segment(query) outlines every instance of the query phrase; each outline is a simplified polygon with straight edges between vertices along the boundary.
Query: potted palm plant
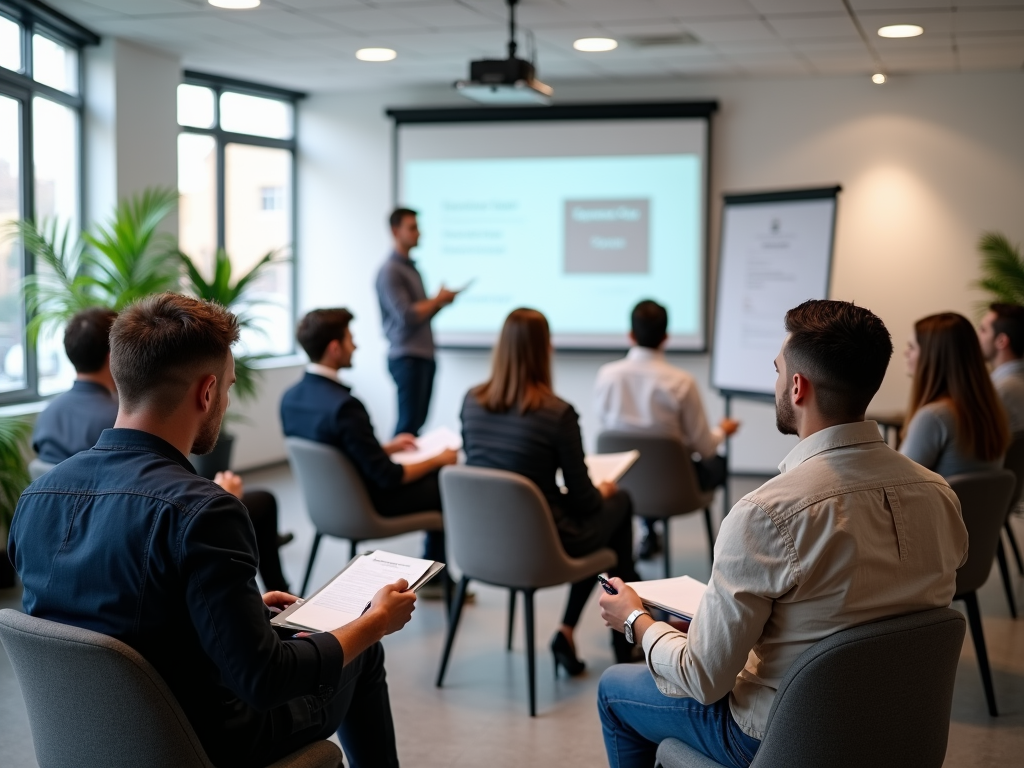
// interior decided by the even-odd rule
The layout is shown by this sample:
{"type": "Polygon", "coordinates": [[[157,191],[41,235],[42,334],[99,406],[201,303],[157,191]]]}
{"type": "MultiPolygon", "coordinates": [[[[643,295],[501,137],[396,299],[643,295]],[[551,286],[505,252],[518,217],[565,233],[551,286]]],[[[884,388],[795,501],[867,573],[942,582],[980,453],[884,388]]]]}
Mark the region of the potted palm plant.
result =
{"type": "Polygon", "coordinates": [[[14,586],[15,574],[6,552],[6,544],[13,513],[20,495],[30,481],[25,457],[26,443],[31,432],[31,423],[26,419],[14,417],[2,417],[0,421],[0,589],[14,586]]]}
{"type": "MultiPolygon", "coordinates": [[[[270,267],[286,260],[278,249],[266,253],[246,272],[234,279],[231,259],[224,249],[218,249],[214,257],[211,276],[207,278],[194,259],[179,250],[176,254],[184,272],[184,290],[197,298],[217,303],[233,311],[237,318],[240,331],[263,333],[254,310],[259,305],[272,303],[268,300],[260,298],[254,289],[259,279],[270,267]]],[[[243,353],[235,356],[235,370],[236,380],[233,391],[238,401],[244,402],[253,400],[258,392],[260,372],[253,364],[268,355],[243,353]]],[[[199,475],[212,479],[216,473],[229,469],[234,436],[222,428],[217,445],[211,453],[204,456],[189,456],[199,475]]]]}
{"type": "Polygon", "coordinates": [[[995,232],[986,232],[980,238],[978,248],[982,258],[981,265],[982,277],[974,285],[989,294],[989,301],[1024,305],[1024,262],[1019,245],[1013,245],[1005,235],[995,232]]]}

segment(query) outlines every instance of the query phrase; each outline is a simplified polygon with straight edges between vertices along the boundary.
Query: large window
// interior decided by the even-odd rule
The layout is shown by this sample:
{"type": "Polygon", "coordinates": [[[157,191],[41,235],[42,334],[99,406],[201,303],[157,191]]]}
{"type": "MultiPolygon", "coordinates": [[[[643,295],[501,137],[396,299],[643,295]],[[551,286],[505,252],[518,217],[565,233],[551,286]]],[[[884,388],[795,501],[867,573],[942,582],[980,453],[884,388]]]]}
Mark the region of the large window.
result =
{"type": "Polygon", "coordinates": [[[254,283],[252,297],[260,302],[250,312],[256,319],[256,329],[243,333],[242,343],[246,352],[278,355],[293,352],[295,139],[296,105],[301,94],[189,72],[178,89],[178,122],[181,129],[178,142],[179,218],[179,247],[210,275],[218,248],[230,256],[234,279],[247,272],[268,252],[275,251],[281,259],[254,283]]]}
{"type": "MultiPolygon", "coordinates": [[[[36,3],[25,0],[0,0],[0,228],[19,218],[31,218],[39,222],[55,218],[68,227],[73,238],[81,222],[81,166],[82,82],[79,63],[82,46],[99,42],[93,34],[73,22],[36,3]]],[[[15,239],[0,238],[0,402],[10,402],[53,393],[67,387],[75,375],[62,349],[62,334],[55,332],[41,336],[33,345],[26,336],[27,314],[20,288],[24,277],[35,269],[31,254],[25,253],[15,239]]]]}

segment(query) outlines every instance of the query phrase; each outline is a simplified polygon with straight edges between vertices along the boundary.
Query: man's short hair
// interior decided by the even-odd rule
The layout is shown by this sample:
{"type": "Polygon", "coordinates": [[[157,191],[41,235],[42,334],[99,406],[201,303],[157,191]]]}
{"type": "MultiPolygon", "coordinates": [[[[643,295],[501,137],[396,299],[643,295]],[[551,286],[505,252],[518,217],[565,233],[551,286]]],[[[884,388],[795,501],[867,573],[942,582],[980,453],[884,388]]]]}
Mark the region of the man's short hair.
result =
{"type": "Polygon", "coordinates": [[[112,324],[117,317],[116,311],[103,307],[93,307],[78,312],[67,324],[64,335],[64,346],[67,356],[78,374],[96,373],[101,370],[106,362],[110,349],[109,335],[112,324]]]}
{"type": "Polygon", "coordinates": [[[344,308],[313,309],[303,317],[298,326],[296,334],[297,340],[309,357],[312,362],[318,362],[323,356],[329,344],[335,340],[342,340],[349,324],[354,317],[352,313],[344,308]]]}
{"type": "Polygon", "coordinates": [[[993,326],[994,337],[1004,333],[1009,341],[1010,348],[1014,356],[1018,358],[1024,357],[1024,306],[1006,303],[992,303],[989,308],[996,316],[993,326]]]}
{"type": "Polygon", "coordinates": [[[809,300],[786,313],[785,329],[790,334],[785,349],[787,374],[801,373],[810,381],[815,390],[818,407],[822,415],[830,419],[855,419],[863,416],[871,400],[880,387],[893,352],[891,337],[882,320],[869,310],[848,302],[825,300],[809,300]]]}
{"type": "Polygon", "coordinates": [[[658,348],[666,338],[668,326],[668,316],[666,308],[652,300],[642,300],[634,308],[631,315],[631,328],[634,339],[639,346],[654,349],[658,348]]]}
{"type": "Polygon", "coordinates": [[[236,317],[221,305],[177,294],[165,293],[144,298],[122,311],[110,331],[111,372],[117,388],[120,402],[129,412],[141,406],[156,407],[166,412],[175,409],[198,377],[211,374],[222,376],[231,347],[240,337],[236,317]]]}
{"type": "Polygon", "coordinates": [[[397,229],[402,223],[403,219],[407,216],[417,216],[417,212],[413,209],[398,207],[389,215],[389,223],[392,230],[397,229]]]}

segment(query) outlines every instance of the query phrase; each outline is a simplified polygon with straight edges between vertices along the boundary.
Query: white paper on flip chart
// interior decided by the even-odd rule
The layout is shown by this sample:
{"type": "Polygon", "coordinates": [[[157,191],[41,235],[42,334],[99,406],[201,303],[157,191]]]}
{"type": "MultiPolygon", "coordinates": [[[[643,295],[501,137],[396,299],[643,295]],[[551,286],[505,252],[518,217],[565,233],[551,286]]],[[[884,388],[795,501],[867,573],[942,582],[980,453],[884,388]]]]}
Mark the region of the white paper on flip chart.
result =
{"type": "Polygon", "coordinates": [[[446,427],[439,427],[415,439],[417,448],[399,452],[391,455],[391,460],[398,464],[407,465],[417,463],[434,457],[448,449],[459,450],[462,446],[462,439],[459,434],[446,427]]]}
{"type": "Polygon", "coordinates": [[[698,607],[706,589],[706,584],[687,576],[672,578],[628,583],[647,606],[661,609],[684,618],[692,618],[698,607]]]}
{"type": "Polygon", "coordinates": [[[377,551],[360,556],[328,584],[288,617],[288,623],[319,631],[329,631],[345,625],[359,617],[374,594],[384,586],[403,578],[411,585],[415,584],[433,564],[430,560],[415,558],[381,551],[377,551]]]}

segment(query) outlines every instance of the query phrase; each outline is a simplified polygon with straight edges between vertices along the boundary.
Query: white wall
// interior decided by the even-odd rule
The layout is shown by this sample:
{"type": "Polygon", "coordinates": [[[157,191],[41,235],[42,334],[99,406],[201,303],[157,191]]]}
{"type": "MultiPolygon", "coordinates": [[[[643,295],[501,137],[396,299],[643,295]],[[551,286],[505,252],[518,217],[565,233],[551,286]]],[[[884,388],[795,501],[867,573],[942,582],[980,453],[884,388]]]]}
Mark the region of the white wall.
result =
{"type": "MultiPolygon", "coordinates": [[[[1018,131],[1024,120],[1024,72],[973,74],[898,76],[880,88],[863,77],[556,85],[559,102],[716,98],[722,106],[713,123],[711,249],[717,251],[718,200],[724,192],[842,183],[832,295],[872,308],[890,326],[897,352],[874,408],[893,410],[904,406],[908,386],[901,355],[916,317],[952,309],[970,315],[981,295],[968,287],[978,274],[975,244],[982,230],[1000,229],[1018,241],[1024,239],[1024,146],[1018,131]]],[[[384,220],[391,206],[391,131],[384,107],[464,103],[446,89],[422,89],[373,94],[315,95],[301,105],[299,194],[300,312],[318,306],[347,305],[358,316],[354,329],[360,349],[349,378],[368,407],[382,436],[389,433],[395,421],[394,390],[388,374],[372,278],[389,245],[384,220]]],[[[734,443],[734,470],[773,470],[794,441],[775,434],[772,408],[741,402],[735,409],[745,425],[734,443]]],[[[439,374],[430,422],[455,426],[464,390],[486,376],[487,354],[445,351],[439,355],[439,374]]],[[[561,354],[555,364],[556,388],[582,412],[585,439],[597,433],[590,406],[590,387],[596,368],[610,357],[596,354],[561,354]]],[[[706,386],[709,372],[706,354],[674,357],[706,386]]],[[[713,418],[721,414],[721,400],[705,391],[706,405],[713,418]]]]}

